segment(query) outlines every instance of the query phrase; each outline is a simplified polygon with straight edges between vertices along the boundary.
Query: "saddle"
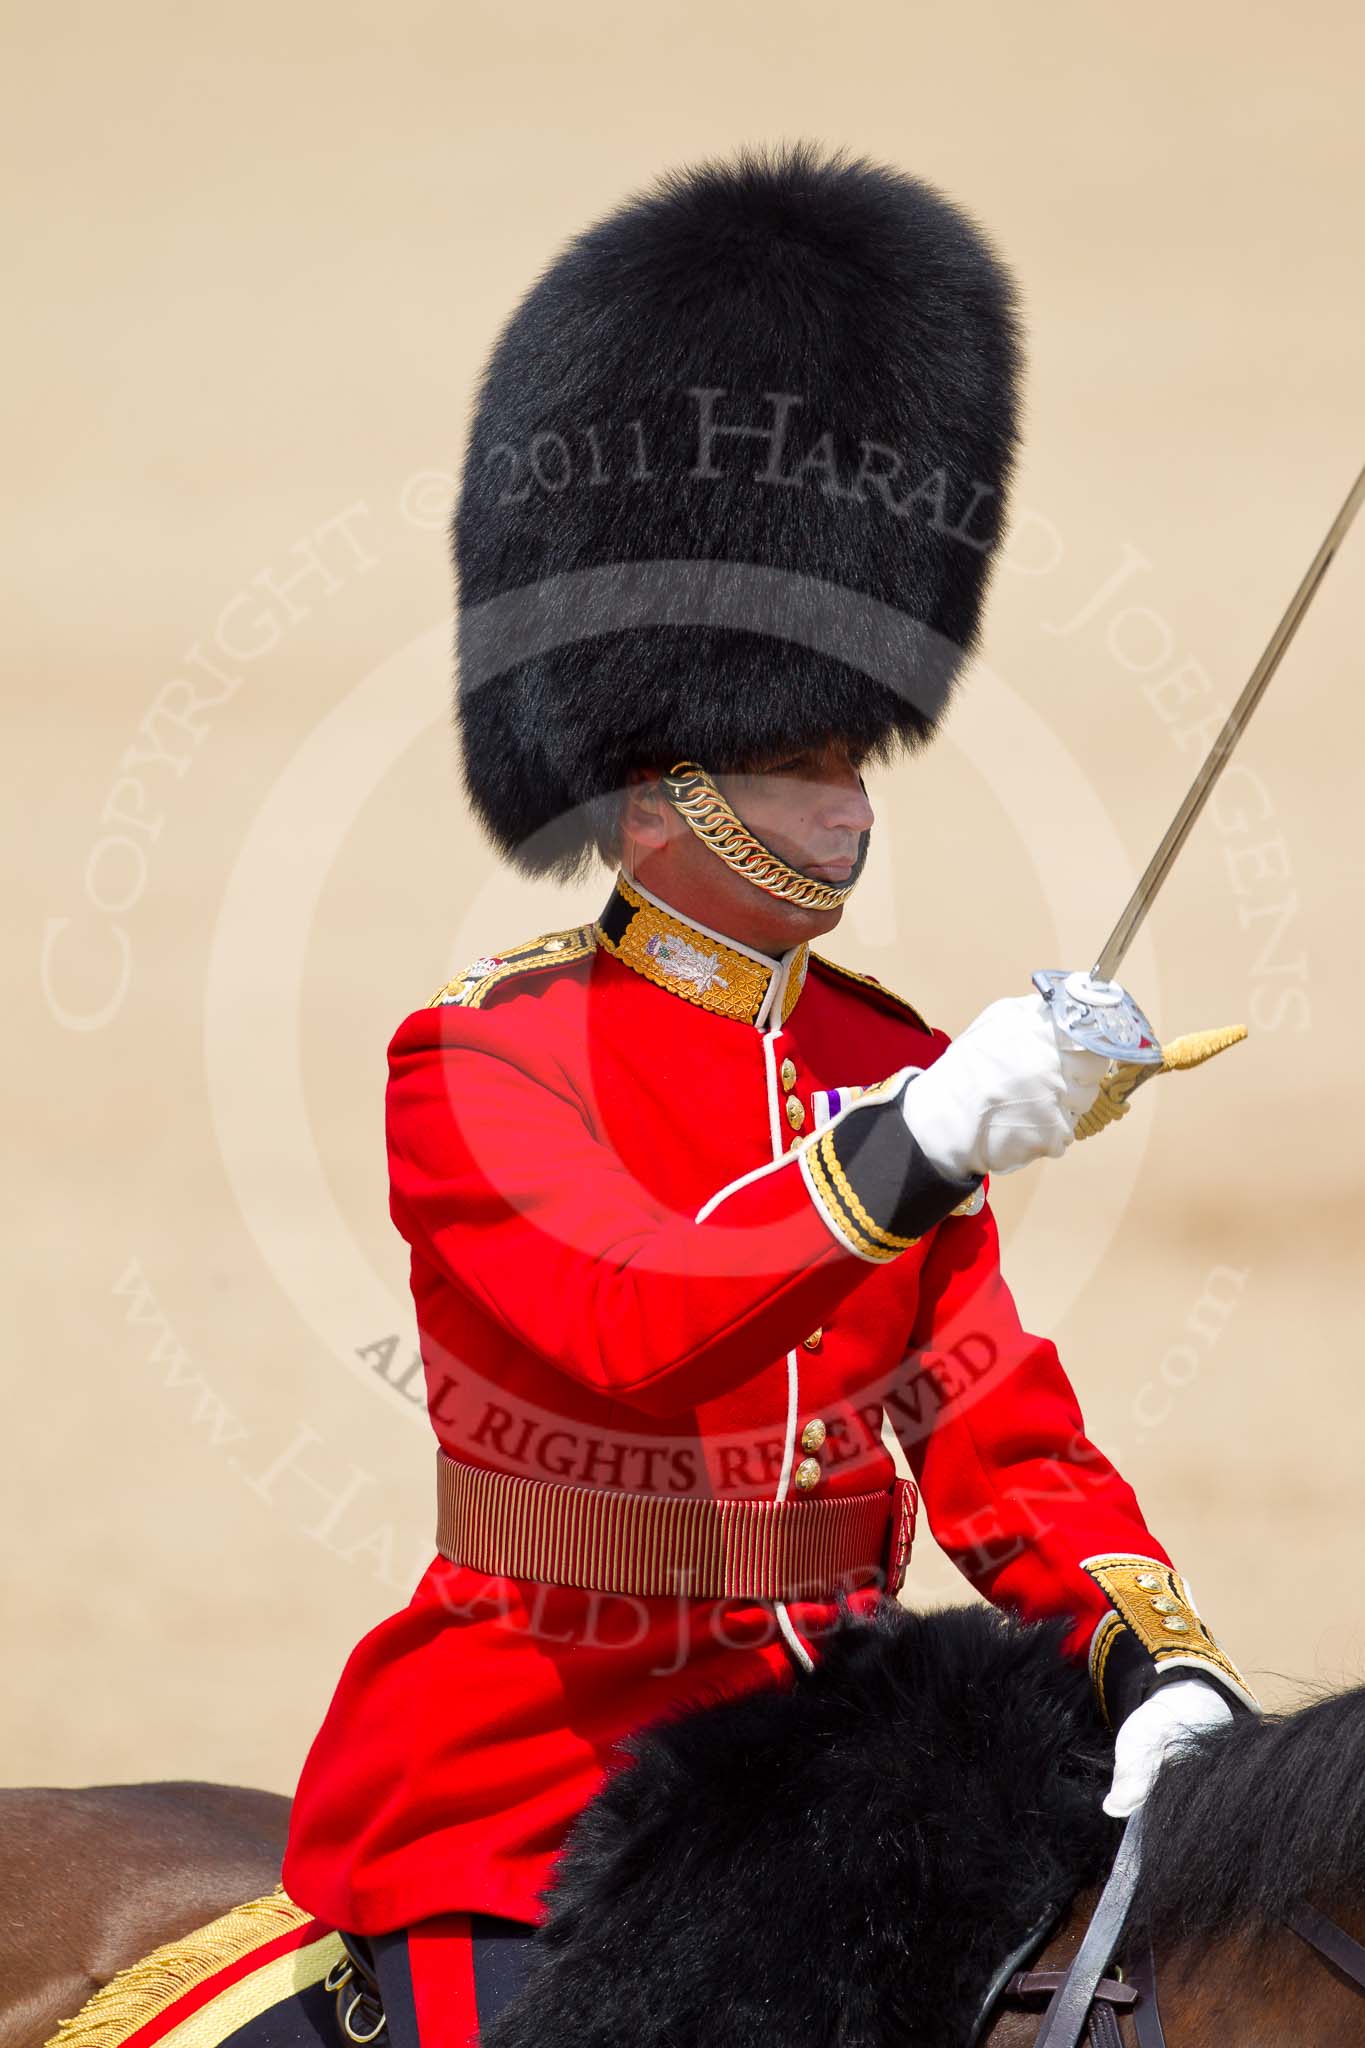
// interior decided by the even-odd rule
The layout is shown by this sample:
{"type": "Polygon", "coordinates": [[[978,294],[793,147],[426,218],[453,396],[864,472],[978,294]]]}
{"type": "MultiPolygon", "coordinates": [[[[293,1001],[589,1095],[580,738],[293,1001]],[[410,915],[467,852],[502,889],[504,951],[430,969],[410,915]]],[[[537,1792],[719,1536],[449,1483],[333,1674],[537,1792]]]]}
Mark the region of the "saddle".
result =
{"type": "Polygon", "coordinates": [[[243,1904],[180,1939],[165,1944],[103,1985],[74,2016],[63,2021],[45,2048],[152,2048],[170,2036],[199,2048],[276,2048],[284,2040],[299,2048],[333,2048],[336,2040],[336,1983],[347,1957],[339,1934],[304,1911],[278,1887],[272,1893],[243,1904]]]}

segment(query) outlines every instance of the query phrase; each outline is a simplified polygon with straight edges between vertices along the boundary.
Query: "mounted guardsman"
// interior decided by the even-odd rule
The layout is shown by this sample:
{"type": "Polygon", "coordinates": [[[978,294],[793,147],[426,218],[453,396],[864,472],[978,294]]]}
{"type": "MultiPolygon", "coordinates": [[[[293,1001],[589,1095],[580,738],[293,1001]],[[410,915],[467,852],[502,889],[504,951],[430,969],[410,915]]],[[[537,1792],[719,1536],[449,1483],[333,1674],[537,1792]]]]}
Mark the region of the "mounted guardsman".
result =
{"type": "Polygon", "coordinates": [[[478,958],[394,1033],[387,1104],[392,1216],[406,1240],[438,1456],[438,1555],[407,1606],[355,1649],[301,1776],[284,1874],[291,1897],[343,1930],[379,1992],[347,2011],[358,2035],[384,2010],[397,2048],[472,2035],[518,1985],[558,1850],[630,1731],[681,1704],[772,1686],[813,1665],[839,1608],[868,1609],[903,1582],[919,1491],[936,1538],[988,1600],[1030,1618],[1063,1616],[1120,1742],[1110,1812],[1133,1810],[1171,1739],[1253,1702],[1120,1475],[1091,1441],[1052,1342],[1023,1331],[1001,1272],[989,1178],[1067,1151],[1110,1066],[1073,1043],[1039,994],[993,1001],[955,1041],[879,984],[816,953],[861,875],[873,820],[862,771],[932,740],[974,645],[1014,461],[1020,344],[1011,281],[977,227],[935,191],[893,170],[801,148],[675,173],[577,238],[529,291],[497,343],[479,394],[454,532],[460,603],[458,710],[468,795],[500,850],[529,873],[574,877],[599,856],[616,872],[598,918],[478,958]],[[896,1478],[882,1417],[897,1433],[914,1479],[896,1478]]]}

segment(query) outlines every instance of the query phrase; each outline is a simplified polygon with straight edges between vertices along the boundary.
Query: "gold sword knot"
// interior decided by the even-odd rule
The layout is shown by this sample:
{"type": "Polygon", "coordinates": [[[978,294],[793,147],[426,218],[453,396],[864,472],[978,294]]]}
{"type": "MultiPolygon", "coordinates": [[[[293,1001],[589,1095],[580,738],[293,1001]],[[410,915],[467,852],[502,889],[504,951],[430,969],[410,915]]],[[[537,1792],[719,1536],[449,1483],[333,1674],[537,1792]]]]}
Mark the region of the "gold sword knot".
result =
{"type": "Polygon", "coordinates": [[[1077,1122],[1074,1135],[1080,1140],[1098,1134],[1127,1113],[1133,1092],[1143,1081],[1161,1073],[1195,1068],[1248,1037],[1246,1026],[1237,1025],[1187,1034],[1163,1043],[1161,1065],[1139,1065],[1128,1062],[1112,1062],[1093,1104],[1077,1122]]]}

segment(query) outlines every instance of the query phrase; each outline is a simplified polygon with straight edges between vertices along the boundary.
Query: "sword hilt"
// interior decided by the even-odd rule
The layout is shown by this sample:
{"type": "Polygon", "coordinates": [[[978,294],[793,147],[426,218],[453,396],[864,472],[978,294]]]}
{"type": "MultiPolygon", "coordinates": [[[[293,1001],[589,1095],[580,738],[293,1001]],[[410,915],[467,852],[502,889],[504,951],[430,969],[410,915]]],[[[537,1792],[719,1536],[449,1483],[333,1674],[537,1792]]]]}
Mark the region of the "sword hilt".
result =
{"type": "Polygon", "coordinates": [[[1160,1068],[1164,1052],[1154,1029],[1131,995],[1116,983],[1098,980],[1083,971],[1039,970],[1032,975],[1032,984],[1050,1005],[1056,1030],[1080,1048],[1133,1066],[1160,1068]]]}

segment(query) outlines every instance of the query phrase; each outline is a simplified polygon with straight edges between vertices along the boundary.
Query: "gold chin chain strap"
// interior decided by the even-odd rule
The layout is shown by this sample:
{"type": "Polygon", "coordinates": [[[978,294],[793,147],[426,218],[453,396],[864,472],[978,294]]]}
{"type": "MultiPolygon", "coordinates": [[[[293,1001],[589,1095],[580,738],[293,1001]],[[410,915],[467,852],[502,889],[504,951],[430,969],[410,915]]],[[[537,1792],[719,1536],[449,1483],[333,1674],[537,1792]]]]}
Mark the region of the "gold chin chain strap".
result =
{"type": "Polygon", "coordinates": [[[856,872],[845,885],[832,885],[801,873],[757,839],[744,825],[702,766],[692,761],[679,762],[659,780],[666,797],[702,843],[736,873],[768,893],[810,909],[837,908],[849,898],[858,878],[856,872]]]}

